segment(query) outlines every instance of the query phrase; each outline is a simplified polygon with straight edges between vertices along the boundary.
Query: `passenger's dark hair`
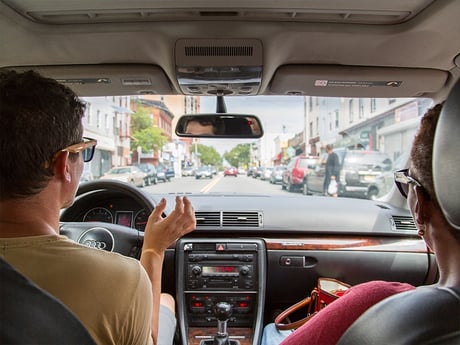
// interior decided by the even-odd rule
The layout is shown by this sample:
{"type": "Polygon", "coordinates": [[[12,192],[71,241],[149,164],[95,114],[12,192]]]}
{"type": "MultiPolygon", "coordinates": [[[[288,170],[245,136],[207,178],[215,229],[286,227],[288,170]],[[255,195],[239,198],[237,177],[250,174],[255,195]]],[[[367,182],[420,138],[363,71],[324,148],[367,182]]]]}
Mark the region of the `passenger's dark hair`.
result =
{"type": "Polygon", "coordinates": [[[43,77],[36,72],[30,71],[20,73],[13,71],[0,72],[0,155],[1,159],[0,176],[0,200],[4,201],[9,199],[26,197],[36,194],[46,186],[52,175],[52,170],[46,165],[52,161],[55,153],[66,147],[82,141],[83,130],[81,121],[85,110],[85,104],[67,87],[60,84],[53,79],[43,77]]]}
{"type": "Polygon", "coordinates": [[[433,145],[436,126],[438,121],[442,106],[441,104],[438,104],[427,110],[427,112],[423,115],[419,129],[415,136],[412,147],[410,156],[411,162],[411,174],[420,182],[424,189],[426,194],[437,204],[434,189],[432,166],[433,145]]]}

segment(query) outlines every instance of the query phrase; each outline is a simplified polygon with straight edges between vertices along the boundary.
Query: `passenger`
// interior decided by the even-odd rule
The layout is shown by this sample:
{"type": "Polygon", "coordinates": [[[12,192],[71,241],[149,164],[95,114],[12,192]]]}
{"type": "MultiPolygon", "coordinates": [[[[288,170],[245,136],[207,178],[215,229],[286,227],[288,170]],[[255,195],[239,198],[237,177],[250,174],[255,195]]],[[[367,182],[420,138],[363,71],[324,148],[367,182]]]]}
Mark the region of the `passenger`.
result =
{"type": "Polygon", "coordinates": [[[448,133],[457,135],[459,106],[458,97],[460,90],[458,81],[449,95],[441,114],[441,105],[437,105],[424,116],[420,129],[414,140],[411,152],[410,168],[395,172],[395,182],[402,195],[406,198],[420,235],[436,256],[439,277],[437,283],[429,286],[422,286],[414,290],[390,298],[372,307],[350,327],[340,341],[340,344],[435,344],[460,344],[460,232],[458,228],[458,212],[450,223],[443,211],[458,209],[458,201],[455,197],[458,193],[458,160],[450,161],[458,157],[458,139],[451,139],[448,133]],[[441,126],[439,133],[435,133],[437,125],[441,126]],[[433,155],[437,164],[433,165],[433,155]],[[435,193],[435,187],[440,188],[435,193]]]}
{"type": "MultiPolygon", "coordinates": [[[[404,198],[409,195],[408,202],[418,229],[418,233],[435,253],[443,253],[437,257],[440,275],[438,284],[442,285],[460,281],[458,276],[459,268],[455,270],[450,269],[453,273],[449,277],[449,269],[451,265],[460,265],[458,260],[453,264],[449,256],[445,257],[444,254],[450,251],[460,253],[459,235],[447,225],[437,204],[434,192],[431,166],[432,162],[432,148],[436,124],[441,110],[441,105],[437,105],[428,110],[422,119],[420,128],[412,146],[410,169],[396,173],[396,183],[404,198]]],[[[354,286],[348,290],[344,295],[326,307],[309,321],[295,331],[278,331],[273,323],[269,324],[265,327],[262,341],[263,345],[279,344],[284,345],[295,345],[299,344],[320,345],[336,344],[343,334],[359,316],[376,303],[394,294],[415,289],[409,284],[394,282],[372,281],[354,286]]]]}
{"type": "Polygon", "coordinates": [[[177,197],[175,208],[165,219],[161,216],[166,206],[166,201],[162,199],[150,216],[146,227],[143,247],[140,261],[105,251],[92,249],[78,244],[59,234],[59,214],[61,208],[70,206],[73,202],[83,168],[83,162],[91,160],[96,144],[95,140],[83,139],[82,118],[84,114],[84,105],[71,90],[51,79],[45,78],[34,72],[15,73],[11,71],[0,74],[0,154],[2,158],[0,175],[0,256],[29,279],[64,303],[81,321],[98,344],[172,344],[175,331],[174,299],[169,295],[161,293],[161,273],[165,250],[178,238],[194,229],[196,224],[192,205],[186,197],[177,197]]]}

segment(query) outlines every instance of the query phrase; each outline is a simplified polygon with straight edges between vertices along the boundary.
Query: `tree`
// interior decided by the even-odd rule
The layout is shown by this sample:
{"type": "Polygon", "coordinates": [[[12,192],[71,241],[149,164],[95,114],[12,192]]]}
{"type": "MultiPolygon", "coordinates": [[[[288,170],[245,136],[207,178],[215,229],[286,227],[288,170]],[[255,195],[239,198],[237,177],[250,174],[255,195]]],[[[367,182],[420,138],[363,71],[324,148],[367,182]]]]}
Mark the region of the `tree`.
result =
{"type": "Polygon", "coordinates": [[[218,153],[214,147],[204,145],[200,144],[197,144],[197,150],[200,155],[201,164],[203,165],[207,165],[220,166],[222,162],[222,158],[220,154],[218,153]]]}
{"type": "Polygon", "coordinates": [[[138,106],[135,113],[131,114],[131,122],[132,134],[133,140],[131,140],[131,150],[133,151],[137,150],[137,146],[141,146],[143,152],[149,152],[154,150],[154,147],[161,147],[166,144],[168,140],[163,134],[161,129],[157,127],[154,127],[154,123],[152,117],[148,113],[146,108],[138,106]]]}
{"type": "Polygon", "coordinates": [[[228,152],[224,152],[224,157],[229,163],[231,165],[235,167],[246,167],[249,165],[250,161],[250,144],[238,144],[238,145],[228,152]]]}

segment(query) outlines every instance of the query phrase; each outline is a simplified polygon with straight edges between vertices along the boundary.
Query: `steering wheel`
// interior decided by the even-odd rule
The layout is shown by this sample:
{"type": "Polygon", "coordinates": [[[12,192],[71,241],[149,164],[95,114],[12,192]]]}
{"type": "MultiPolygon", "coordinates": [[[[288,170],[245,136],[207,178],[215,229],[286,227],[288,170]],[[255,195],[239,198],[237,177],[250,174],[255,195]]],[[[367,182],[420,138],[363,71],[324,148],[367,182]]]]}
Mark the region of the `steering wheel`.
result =
{"type": "MultiPolygon", "coordinates": [[[[77,242],[86,246],[109,251],[113,251],[131,257],[139,258],[143,240],[143,232],[136,229],[115,224],[100,222],[60,222],[60,233],[77,242]]],[[[156,204],[148,193],[130,184],[114,180],[97,180],[81,184],[76,194],[76,198],[80,200],[93,193],[107,191],[114,191],[119,192],[136,201],[150,214],[153,210],[156,204]]],[[[73,206],[63,211],[61,217],[71,210],[73,206]]]]}

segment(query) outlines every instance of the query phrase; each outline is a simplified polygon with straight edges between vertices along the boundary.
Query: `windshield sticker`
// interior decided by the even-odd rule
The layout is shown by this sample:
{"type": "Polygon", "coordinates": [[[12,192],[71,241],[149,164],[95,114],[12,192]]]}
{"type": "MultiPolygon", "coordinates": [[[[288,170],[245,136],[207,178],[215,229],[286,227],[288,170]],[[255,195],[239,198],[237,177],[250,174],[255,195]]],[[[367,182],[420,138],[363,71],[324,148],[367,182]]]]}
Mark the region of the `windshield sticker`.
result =
{"type": "Polygon", "coordinates": [[[328,80],[315,80],[314,85],[320,87],[360,87],[364,88],[369,87],[397,87],[401,86],[402,82],[403,81],[360,81],[328,80]]]}

